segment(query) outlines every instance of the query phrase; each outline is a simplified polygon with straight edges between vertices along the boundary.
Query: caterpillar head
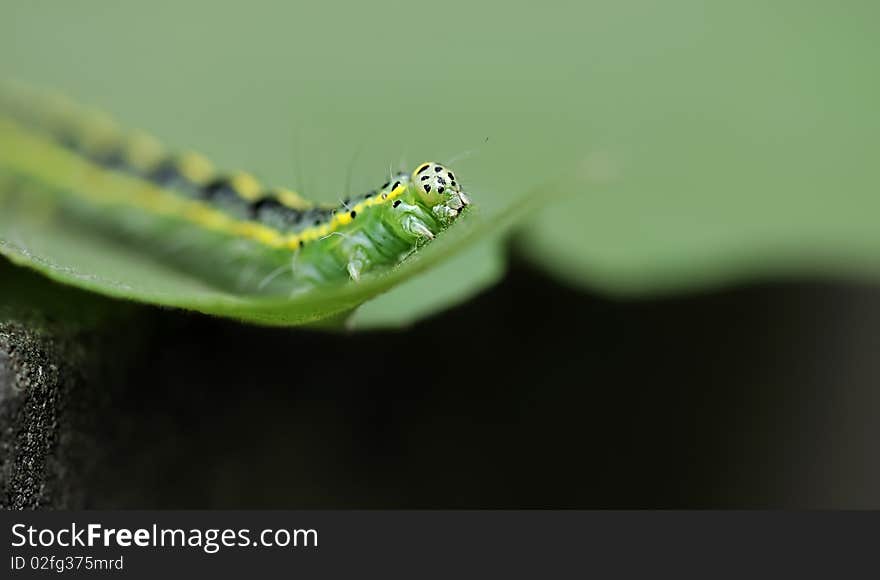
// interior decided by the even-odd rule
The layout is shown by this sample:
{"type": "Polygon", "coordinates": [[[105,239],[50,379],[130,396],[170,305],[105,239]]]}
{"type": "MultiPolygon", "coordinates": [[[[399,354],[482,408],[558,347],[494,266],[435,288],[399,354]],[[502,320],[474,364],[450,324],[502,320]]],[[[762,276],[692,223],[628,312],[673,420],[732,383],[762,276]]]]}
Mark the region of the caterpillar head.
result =
{"type": "Polygon", "coordinates": [[[418,166],[412,175],[411,184],[420,200],[434,212],[438,217],[448,219],[455,218],[470,201],[466,194],[461,190],[460,184],[455,174],[449,168],[434,162],[427,162],[418,166]]]}

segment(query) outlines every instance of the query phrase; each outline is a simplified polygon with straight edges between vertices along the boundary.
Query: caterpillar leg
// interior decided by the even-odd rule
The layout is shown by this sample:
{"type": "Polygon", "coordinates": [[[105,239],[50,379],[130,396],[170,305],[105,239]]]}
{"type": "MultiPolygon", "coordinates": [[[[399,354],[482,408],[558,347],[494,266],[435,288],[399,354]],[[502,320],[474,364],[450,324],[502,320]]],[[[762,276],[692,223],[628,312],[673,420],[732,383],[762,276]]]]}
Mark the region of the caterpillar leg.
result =
{"type": "Polygon", "coordinates": [[[421,237],[430,240],[434,238],[434,234],[421,219],[411,215],[407,215],[403,221],[403,228],[409,233],[417,237],[421,237]]]}
{"type": "Polygon", "coordinates": [[[353,250],[346,267],[348,273],[350,277],[354,282],[358,282],[362,273],[369,261],[368,255],[365,249],[360,246],[356,246],[353,250]]]}
{"type": "Polygon", "coordinates": [[[465,207],[471,203],[469,197],[461,191],[457,191],[443,203],[435,205],[431,208],[432,212],[441,222],[446,223],[450,222],[458,216],[465,207]]]}
{"type": "Polygon", "coordinates": [[[360,278],[360,274],[364,267],[364,263],[360,260],[350,260],[347,266],[347,270],[351,279],[355,282],[359,282],[360,278]]]}
{"type": "MultiPolygon", "coordinates": [[[[360,239],[355,243],[347,244],[347,258],[346,269],[349,276],[355,282],[359,281],[363,272],[371,267],[373,259],[370,257],[381,250],[373,246],[373,242],[367,239],[360,239]]],[[[421,218],[411,214],[407,214],[402,219],[403,230],[416,240],[408,240],[408,244],[413,244],[410,254],[418,244],[418,241],[434,239],[435,234],[421,218]]]]}
{"type": "Polygon", "coordinates": [[[437,205],[432,208],[432,211],[437,218],[438,218],[444,223],[450,221],[458,215],[459,210],[450,208],[445,205],[437,205]]]}

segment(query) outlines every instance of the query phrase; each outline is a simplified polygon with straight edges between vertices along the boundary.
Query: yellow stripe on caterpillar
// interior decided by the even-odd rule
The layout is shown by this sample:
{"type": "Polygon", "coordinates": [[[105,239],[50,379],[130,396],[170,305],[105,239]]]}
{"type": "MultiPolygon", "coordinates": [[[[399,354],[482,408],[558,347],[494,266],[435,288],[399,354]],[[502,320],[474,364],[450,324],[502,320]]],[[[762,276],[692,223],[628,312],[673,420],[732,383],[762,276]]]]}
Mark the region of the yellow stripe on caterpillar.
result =
{"type": "Polygon", "coordinates": [[[209,160],[200,154],[193,152],[186,152],[176,159],[176,164],[181,174],[188,180],[193,183],[201,186],[206,184],[213,179],[215,172],[213,165],[209,160]]]}
{"type": "Polygon", "coordinates": [[[109,115],[97,110],[88,110],[80,119],[76,136],[81,148],[89,154],[97,157],[109,155],[119,145],[122,133],[120,127],[109,115]]]}
{"type": "Polygon", "coordinates": [[[126,161],[133,168],[142,173],[146,174],[154,170],[159,164],[165,156],[164,148],[159,141],[151,135],[142,131],[135,130],[130,133],[123,143],[123,154],[126,161]]]}
{"type": "MultiPolygon", "coordinates": [[[[299,290],[345,278],[358,281],[366,271],[399,263],[455,220],[470,202],[451,170],[434,162],[421,163],[412,174],[394,173],[382,187],[357,196],[345,191],[345,199],[335,204],[314,203],[287,189],[266,189],[249,173],[219,174],[205,157],[192,152],[181,155],[168,154],[157,140],[142,132],[122,133],[110,116],[70,104],[66,99],[22,98],[20,93],[7,95],[0,94],[0,124],[0,181],[7,177],[26,185],[71,218],[109,225],[137,240],[168,244],[167,238],[184,235],[189,246],[181,251],[181,264],[208,263],[216,251],[248,259],[248,270],[268,269],[255,287],[260,293],[282,271],[299,290]],[[380,204],[390,204],[383,211],[369,211],[380,204]]],[[[219,275],[227,276],[226,262],[219,275]]]]}
{"type": "Polygon", "coordinates": [[[250,174],[243,172],[238,172],[230,177],[229,182],[236,194],[240,197],[248,201],[255,201],[261,198],[263,189],[259,182],[250,174]]]}
{"type": "Polygon", "coordinates": [[[314,204],[304,198],[294,191],[282,188],[276,188],[269,193],[282,204],[289,208],[299,210],[305,210],[314,207],[314,204]]]}
{"type": "MultiPolygon", "coordinates": [[[[297,248],[304,242],[311,242],[326,236],[353,221],[352,213],[357,214],[369,207],[389,202],[406,191],[406,185],[402,183],[385,195],[379,195],[356,204],[350,212],[338,213],[327,223],[287,235],[264,224],[234,218],[202,201],[183,198],[174,192],[138,178],[110,170],[57,145],[41,134],[32,132],[20,126],[17,122],[0,117],[0,144],[11,153],[0,159],[0,166],[7,164],[13,169],[25,170],[33,177],[46,181],[65,193],[89,199],[96,203],[126,206],[135,206],[159,215],[179,218],[213,231],[246,238],[273,248],[297,248]],[[83,187],[77,183],[77,175],[89,180],[89,187],[83,187]]],[[[197,175],[204,179],[208,166],[198,154],[189,154],[179,159],[189,170],[202,172],[197,175]]]]}

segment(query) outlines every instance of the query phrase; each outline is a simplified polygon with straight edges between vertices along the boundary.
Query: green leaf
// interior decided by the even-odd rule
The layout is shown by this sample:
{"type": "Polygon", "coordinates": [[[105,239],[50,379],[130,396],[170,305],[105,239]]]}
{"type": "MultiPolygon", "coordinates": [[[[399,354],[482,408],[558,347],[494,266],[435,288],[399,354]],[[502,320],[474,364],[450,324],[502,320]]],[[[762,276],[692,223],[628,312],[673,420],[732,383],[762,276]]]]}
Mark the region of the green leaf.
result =
{"type": "MultiPolygon", "coordinates": [[[[82,228],[65,228],[27,212],[0,216],[0,253],[15,263],[32,268],[57,281],[115,297],[231,317],[266,325],[292,325],[305,324],[345,313],[371,298],[429,269],[465,249],[497,244],[497,238],[534,204],[537,198],[529,197],[499,216],[484,216],[477,210],[464,216],[435,240],[411,256],[400,266],[384,274],[366,277],[360,282],[318,289],[287,299],[237,295],[218,288],[131,245],[110,242],[106,237],[82,228]]],[[[388,320],[407,320],[427,308],[417,300],[409,307],[383,317],[381,306],[367,313],[358,325],[373,326],[388,324],[388,320]]],[[[451,284],[438,284],[436,297],[444,305],[457,293],[473,286],[474,282],[462,284],[461,279],[453,277],[451,284]]],[[[491,251],[484,250],[472,258],[477,265],[489,262],[489,281],[493,281],[498,271],[497,261],[491,251]]],[[[428,301],[428,308],[437,306],[436,301],[428,301]]]]}
{"type": "MultiPolygon", "coordinates": [[[[365,283],[282,302],[258,301],[220,291],[205,281],[171,269],[153,255],[136,253],[82,232],[65,232],[10,216],[1,251],[15,261],[34,267],[55,279],[114,296],[273,324],[300,324],[331,317],[335,320],[362,302],[391,292],[352,317],[351,328],[402,325],[451,305],[497,280],[502,271],[500,235],[518,219],[529,214],[537,184],[557,182],[562,169],[571,167],[564,157],[529,171],[536,143],[551,142],[565,125],[562,118],[549,123],[540,110],[548,88],[541,82],[511,80],[519,65],[486,66],[473,59],[474,43],[424,43],[404,48],[399,33],[415,25],[411,12],[390,6],[349,7],[346,19],[338,19],[337,9],[321,2],[308,10],[314,26],[304,25],[301,6],[241,7],[156,2],[149,8],[44,7],[13,1],[0,25],[0,69],[35,86],[51,88],[115,115],[123,126],[143,128],[163,139],[172,149],[194,149],[206,153],[219,167],[248,169],[267,183],[293,187],[320,201],[338,200],[348,192],[363,192],[384,180],[390,168],[408,168],[423,160],[461,158],[452,164],[481,213],[455,226],[396,271],[365,283]],[[467,252],[436,273],[430,271],[461,252],[467,252]],[[206,14],[210,14],[211,33],[204,28],[206,14]],[[534,142],[523,147],[522,136],[527,134],[534,142]],[[166,34],[170,26],[182,34],[166,34]]],[[[461,14],[455,28],[468,35],[480,25],[461,14]]],[[[496,19],[487,5],[482,17],[491,25],[496,19]]]]}
{"type": "Polygon", "coordinates": [[[60,287],[33,271],[15,266],[0,257],[0,322],[13,320],[27,323],[35,327],[44,327],[48,321],[64,321],[60,324],[73,325],[80,328],[96,328],[105,322],[116,323],[127,316],[132,309],[129,304],[113,302],[96,294],[67,287],[60,287]]]}
{"type": "Polygon", "coordinates": [[[347,321],[346,326],[350,329],[368,329],[388,326],[388,320],[395,320],[397,326],[410,325],[420,319],[441,311],[464,299],[474,295],[484,288],[498,281],[503,276],[506,262],[502,245],[497,243],[482,243],[466,250],[422,275],[409,280],[358,308],[347,321]]]}
{"type": "Polygon", "coordinates": [[[876,167],[880,147],[880,74],[876,24],[880,18],[878,3],[733,3],[708,3],[692,14],[678,10],[689,3],[663,3],[663,11],[651,14],[652,28],[632,46],[630,33],[613,49],[594,53],[581,81],[593,87],[583,104],[593,142],[580,161],[582,174],[591,182],[564,203],[550,207],[516,245],[525,256],[574,284],[625,295],[676,291],[756,278],[795,276],[879,277],[880,267],[880,175],[876,167]]]}
{"type": "MultiPolygon", "coordinates": [[[[408,5],[385,0],[348,6],[343,19],[333,3],[239,4],[159,2],[109,5],[10,1],[0,22],[0,71],[36,85],[50,87],[115,114],[123,125],[149,129],[173,147],[203,150],[218,166],[251,170],[265,182],[295,187],[320,200],[338,199],[341,192],[365,190],[382,181],[388,167],[476,152],[452,165],[487,216],[506,215],[527,192],[573,196],[544,214],[516,244],[533,261],[579,284],[625,293],[678,289],[760,275],[799,272],[872,274],[878,253],[876,151],[880,150],[880,77],[876,73],[878,4],[866,2],[847,5],[789,0],[707,3],[702,0],[542,2],[499,13],[497,2],[448,0],[438,16],[445,23],[435,37],[423,33],[423,15],[408,5]]],[[[135,285],[144,299],[174,301],[181,293],[200,296],[185,305],[271,322],[298,323],[391,292],[353,317],[353,325],[400,325],[465,297],[498,277],[498,261],[483,257],[423,283],[413,278],[435,268],[444,257],[476,248],[481,224],[474,223],[429,246],[417,261],[379,281],[328,298],[333,308],[317,299],[275,319],[269,304],[261,311],[185,277],[165,286],[161,264],[137,264],[144,274],[121,282],[135,285]],[[445,297],[430,304],[428,288],[445,297]]],[[[100,264],[136,264],[130,255],[77,258],[75,275],[107,276],[100,264]]],[[[70,250],[57,240],[45,249],[63,271],[70,250]]],[[[484,249],[484,256],[498,256],[498,245],[484,249]]]]}

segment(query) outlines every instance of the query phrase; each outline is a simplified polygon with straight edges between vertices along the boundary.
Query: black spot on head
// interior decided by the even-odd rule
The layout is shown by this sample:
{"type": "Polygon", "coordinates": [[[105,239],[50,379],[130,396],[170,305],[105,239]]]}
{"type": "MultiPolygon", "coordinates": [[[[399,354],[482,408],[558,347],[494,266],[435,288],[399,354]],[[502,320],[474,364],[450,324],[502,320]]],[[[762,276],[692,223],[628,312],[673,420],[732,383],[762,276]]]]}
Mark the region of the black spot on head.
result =
{"type": "Polygon", "coordinates": [[[314,226],[319,226],[321,224],[321,220],[319,219],[315,219],[313,223],[314,226]]]}
{"type": "Polygon", "coordinates": [[[429,176],[426,175],[421,177],[421,181],[424,181],[429,179],[429,176]]]}
{"type": "Polygon", "coordinates": [[[396,208],[400,205],[401,201],[402,200],[395,200],[392,205],[393,205],[394,208],[396,208]]]}
{"type": "Polygon", "coordinates": [[[387,181],[382,185],[382,189],[386,189],[389,185],[391,183],[387,181]]]}
{"type": "Polygon", "coordinates": [[[417,174],[419,174],[426,170],[426,169],[431,165],[426,163],[418,169],[417,174]]]}
{"type": "Polygon", "coordinates": [[[446,183],[444,179],[438,175],[437,180],[441,185],[445,185],[446,183]]]}
{"type": "Polygon", "coordinates": [[[370,192],[364,195],[365,199],[368,199],[372,197],[373,193],[374,192],[370,192]]]}
{"type": "Polygon", "coordinates": [[[450,185],[454,187],[456,184],[456,183],[453,179],[450,184],[450,185]]]}
{"type": "Polygon", "coordinates": [[[434,172],[441,172],[443,168],[442,167],[438,165],[439,166],[435,166],[434,170],[436,171],[434,172]]]}
{"type": "Polygon", "coordinates": [[[397,188],[400,184],[400,182],[398,181],[396,181],[393,186],[392,189],[393,190],[397,189],[397,188]]]}
{"type": "Polygon", "coordinates": [[[444,191],[445,190],[444,187],[439,187],[438,189],[438,193],[442,194],[444,191]]]}
{"type": "Polygon", "coordinates": [[[424,187],[425,192],[430,192],[431,188],[432,187],[428,184],[425,184],[424,187]]]}
{"type": "Polygon", "coordinates": [[[357,214],[358,213],[354,210],[353,209],[350,213],[350,217],[353,219],[356,218],[357,214]]]}
{"type": "Polygon", "coordinates": [[[447,174],[450,180],[454,180],[455,179],[454,175],[450,172],[447,172],[447,174]]]}

